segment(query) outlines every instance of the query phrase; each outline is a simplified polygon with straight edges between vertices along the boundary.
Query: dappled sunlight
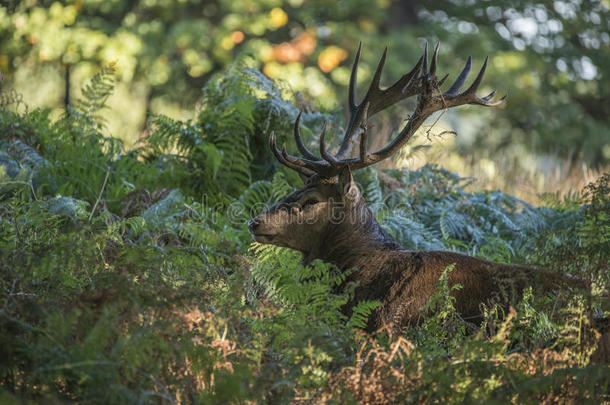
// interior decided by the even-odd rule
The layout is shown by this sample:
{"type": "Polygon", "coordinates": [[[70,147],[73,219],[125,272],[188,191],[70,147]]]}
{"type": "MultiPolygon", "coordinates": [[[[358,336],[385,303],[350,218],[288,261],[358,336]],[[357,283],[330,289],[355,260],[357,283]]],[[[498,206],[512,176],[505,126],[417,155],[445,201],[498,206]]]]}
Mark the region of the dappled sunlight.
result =
{"type": "MultiPolygon", "coordinates": [[[[16,49],[7,41],[0,52],[0,68],[9,83],[23,93],[25,102],[34,107],[62,108],[65,100],[76,99],[83,82],[102,66],[115,62],[117,77],[124,85],[131,109],[118,104],[105,114],[113,134],[133,144],[151,115],[161,113],[177,118],[192,118],[191,111],[199,96],[199,90],[212,75],[225,70],[235,58],[252,57],[251,67],[261,69],[267,76],[287,82],[295,91],[302,92],[309,108],[344,109],[350,66],[358,41],[375,51],[364,54],[358,83],[369,81],[383,44],[395,48],[421,49],[422,39],[442,40],[454,56],[472,53],[479,58],[486,54],[491,58],[489,84],[510,96],[506,105],[496,116],[487,115],[487,127],[497,126],[499,143],[516,142],[526,145],[525,154],[557,155],[560,160],[573,155],[582,156],[585,164],[598,168],[608,164],[609,156],[604,108],[587,101],[587,97],[598,97],[600,106],[604,104],[596,82],[603,82],[603,62],[595,51],[608,49],[610,38],[603,28],[607,5],[557,1],[545,5],[536,3],[522,5],[498,4],[473,5],[456,8],[453,15],[432,6],[418,9],[411,26],[390,25],[388,35],[375,34],[391,14],[401,14],[400,6],[382,0],[361,8],[358,3],[329,6],[326,19],[314,19],[316,6],[294,0],[265,4],[241,0],[228,2],[223,0],[219,4],[189,3],[172,8],[168,5],[142,5],[142,9],[124,10],[124,19],[114,20],[106,6],[88,1],[67,5],[56,2],[49,7],[0,9],[6,17],[4,25],[20,44],[16,49]],[[556,133],[566,128],[575,135],[561,135],[567,139],[589,135],[590,142],[565,141],[555,145],[556,133]],[[565,39],[576,35],[582,47],[582,54],[571,52],[565,39]],[[496,43],[496,48],[473,46],[474,35],[496,43]],[[586,130],[579,124],[582,113],[591,121],[586,130]],[[64,96],[65,80],[69,80],[70,98],[64,96]],[[580,23],[588,24],[587,30],[577,30],[580,23]],[[473,15],[480,19],[468,20],[473,15]]],[[[409,52],[395,52],[387,70],[395,74],[412,62],[409,52]]],[[[472,143],[476,155],[485,156],[486,147],[472,143]]],[[[466,121],[472,118],[459,112],[455,119],[466,121]]],[[[442,62],[444,71],[458,62],[442,62]]]]}
{"type": "Polygon", "coordinates": [[[501,190],[534,204],[544,204],[549,193],[561,199],[565,196],[570,196],[582,189],[588,184],[594,182],[610,170],[610,166],[593,168],[583,162],[575,161],[551,155],[537,155],[529,153],[521,145],[516,145],[503,153],[493,154],[484,153],[476,154],[459,145],[460,132],[453,133],[454,128],[441,118],[434,126],[430,125],[418,131],[414,140],[401,151],[400,155],[392,160],[392,165],[385,167],[407,168],[413,171],[427,164],[437,164],[464,177],[474,179],[469,188],[475,190],[501,190]]]}

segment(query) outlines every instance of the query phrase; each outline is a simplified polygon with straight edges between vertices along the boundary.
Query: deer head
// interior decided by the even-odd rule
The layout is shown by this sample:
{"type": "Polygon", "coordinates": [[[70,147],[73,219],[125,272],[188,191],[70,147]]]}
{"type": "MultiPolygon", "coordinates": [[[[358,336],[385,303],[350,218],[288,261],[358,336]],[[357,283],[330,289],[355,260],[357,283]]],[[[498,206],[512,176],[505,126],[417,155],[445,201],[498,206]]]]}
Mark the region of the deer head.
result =
{"type": "Polygon", "coordinates": [[[426,43],[424,52],[412,70],[386,89],[380,89],[379,84],[387,53],[385,49],[368,90],[360,103],[356,103],[356,85],[358,64],[361,52],[361,44],[358,48],[350,79],[348,98],[350,118],[340,146],[336,154],[329,153],[325,142],[326,128],[321,131],[319,147],[320,156],[315,155],[304,144],[299,131],[300,113],[295,121],[294,134],[296,144],[303,157],[298,157],[288,154],[284,143],[281,151],[277,148],[275,134],[269,136],[270,147],[278,161],[301,174],[306,179],[305,186],[288,195],[278,204],[250,221],[249,229],[256,241],[295,249],[303,253],[306,261],[317,258],[328,259],[330,252],[356,245],[396,243],[387,238],[366,206],[360,193],[352,178],[352,172],[374,164],[390,157],[410,140],[416,131],[430,115],[437,111],[465,104],[476,104],[486,106],[495,106],[501,103],[505,97],[492,102],[495,91],[484,97],[478,97],[475,93],[483,78],[487,64],[487,58],[472,84],[465,91],[460,92],[471,69],[470,56],[463,69],[450,87],[442,93],[440,89],[448,75],[439,80],[436,78],[438,43],[428,64],[428,48],[426,43]],[[411,96],[417,96],[416,110],[410,115],[404,128],[383,148],[371,154],[367,149],[368,130],[366,124],[367,118],[411,96]],[[359,138],[359,146],[355,157],[351,157],[353,142],[359,138]]]}

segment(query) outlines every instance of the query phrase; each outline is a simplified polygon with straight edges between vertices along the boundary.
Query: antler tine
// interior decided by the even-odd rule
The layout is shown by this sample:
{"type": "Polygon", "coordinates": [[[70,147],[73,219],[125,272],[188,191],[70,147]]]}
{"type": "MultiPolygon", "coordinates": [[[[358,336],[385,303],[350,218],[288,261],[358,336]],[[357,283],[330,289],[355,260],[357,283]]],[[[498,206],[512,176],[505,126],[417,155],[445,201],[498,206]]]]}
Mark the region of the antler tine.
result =
{"type": "Polygon", "coordinates": [[[366,127],[368,111],[370,104],[371,103],[367,102],[364,107],[363,116],[363,123],[364,127],[361,133],[361,137],[359,147],[359,154],[361,162],[365,162],[368,160],[367,145],[367,139],[368,131],[366,127]]]}
{"type": "Polygon", "coordinates": [[[449,74],[445,74],[445,76],[438,81],[437,87],[439,87],[443,85],[446,80],[449,76],[449,74]]]}
{"type": "Polygon", "coordinates": [[[464,94],[473,93],[477,90],[484,76],[487,67],[488,61],[488,57],[486,57],[482,66],[474,81],[464,93],[464,94]]]}
{"type": "Polygon", "coordinates": [[[312,161],[305,158],[301,158],[291,155],[286,152],[286,147],[285,142],[282,146],[282,155],[284,159],[293,164],[315,171],[321,163],[321,159],[318,159],[318,161],[312,161]]]}
{"type": "Polygon", "coordinates": [[[487,106],[494,106],[498,105],[503,102],[506,97],[506,95],[496,101],[492,102],[491,101],[497,90],[494,90],[487,96],[480,98],[474,93],[478,90],[484,76],[487,67],[488,61],[488,57],[486,57],[482,67],[477,76],[471,85],[463,94],[472,95],[475,99],[470,103],[487,106]]]}
{"type": "Polygon", "coordinates": [[[361,45],[360,43],[354,62],[350,79],[349,91],[348,95],[350,112],[350,119],[342,141],[336,156],[339,158],[343,158],[349,155],[351,151],[351,140],[359,131],[363,116],[362,114],[364,105],[369,101],[370,105],[368,112],[371,116],[406,98],[411,97],[417,93],[411,88],[419,86],[412,86],[415,78],[418,78],[424,58],[422,55],[412,70],[403,76],[391,86],[385,89],[381,89],[379,85],[383,68],[387,55],[387,47],[385,48],[377,67],[371,83],[363,100],[358,105],[356,101],[356,85],[357,71],[361,50],[361,45]]]}
{"type": "Polygon", "coordinates": [[[476,104],[486,106],[496,106],[503,102],[506,96],[492,102],[491,100],[496,92],[495,90],[487,96],[481,98],[476,95],[476,92],[480,85],[485,74],[488,62],[488,57],[486,57],[484,62],[474,81],[472,83],[464,92],[457,94],[457,93],[465,81],[471,65],[471,58],[469,57],[465,67],[449,90],[442,94],[445,108],[466,104],[476,104]]]}
{"type": "Polygon", "coordinates": [[[432,57],[431,65],[429,73],[431,76],[435,76],[436,72],[437,65],[437,61],[438,53],[440,42],[437,42],[435,46],[435,48],[432,57]]]}
{"type": "Polygon", "coordinates": [[[358,67],[361,51],[362,44],[360,41],[358,48],[354,61],[350,78],[348,95],[348,99],[350,111],[353,111],[357,109],[356,96],[356,91],[357,73],[358,67]]]}
{"type": "Polygon", "coordinates": [[[327,149],[326,148],[325,138],[327,126],[327,124],[325,123],[320,136],[320,153],[323,159],[327,161],[329,164],[333,165],[337,165],[341,162],[335,158],[332,154],[328,153],[327,149]]]}
{"type": "Polygon", "coordinates": [[[507,96],[505,95],[499,99],[493,102],[491,102],[491,100],[494,96],[496,94],[496,90],[493,90],[490,94],[484,97],[480,98],[478,98],[476,104],[487,106],[496,106],[500,104],[505,100],[507,96]]]}
{"type": "Polygon", "coordinates": [[[426,40],[425,44],[423,58],[423,63],[422,70],[424,73],[428,73],[428,43],[426,40]]]}
{"type": "MultiPolygon", "coordinates": [[[[386,46],[385,48],[381,58],[379,62],[375,73],[367,94],[368,97],[368,93],[381,91],[380,87],[379,86],[382,72],[387,56],[388,49],[386,46]]],[[[365,99],[367,98],[366,96],[365,99]]]]}
{"type": "Polygon", "coordinates": [[[486,96],[481,98],[481,100],[486,101],[486,102],[491,100],[496,93],[498,91],[494,90],[491,93],[486,96]]]}
{"type": "Polygon", "coordinates": [[[413,69],[404,75],[391,86],[384,90],[380,90],[381,96],[369,109],[369,113],[371,116],[402,100],[417,94],[417,88],[420,87],[417,78],[419,78],[419,73],[423,71],[422,67],[425,56],[421,56],[413,69]]]}
{"type": "Polygon", "coordinates": [[[495,101],[491,102],[490,99],[492,98],[496,91],[494,90],[490,96],[487,96],[482,98],[478,98],[474,101],[471,103],[485,106],[492,107],[499,105],[507,98],[507,95],[502,96],[501,98],[495,101]]]}
{"type": "Polygon", "coordinates": [[[283,148],[283,153],[278,150],[276,143],[276,138],[274,132],[271,132],[269,139],[269,145],[272,152],[278,161],[284,165],[296,171],[301,173],[306,176],[310,176],[316,173],[311,169],[290,161],[286,157],[290,157],[285,151],[285,144],[283,148]]]}
{"type": "Polygon", "coordinates": [[[303,142],[302,138],[300,134],[300,120],[302,115],[302,111],[300,111],[296,119],[294,126],[294,135],[296,144],[299,150],[305,157],[314,161],[321,160],[311,152],[308,149],[303,142]]]}
{"type": "Polygon", "coordinates": [[[445,96],[452,96],[457,94],[465,82],[469,73],[471,69],[472,62],[472,58],[469,56],[467,61],[463,69],[449,89],[442,95],[445,96]]]}
{"type": "Polygon", "coordinates": [[[393,139],[390,143],[380,150],[368,155],[366,159],[361,159],[350,166],[352,170],[355,170],[366,167],[390,157],[403,146],[408,142],[415,132],[427,118],[429,114],[420,115],[414,114],[414,116],[408,121],[406,125],[396,138],[393,139]]]}

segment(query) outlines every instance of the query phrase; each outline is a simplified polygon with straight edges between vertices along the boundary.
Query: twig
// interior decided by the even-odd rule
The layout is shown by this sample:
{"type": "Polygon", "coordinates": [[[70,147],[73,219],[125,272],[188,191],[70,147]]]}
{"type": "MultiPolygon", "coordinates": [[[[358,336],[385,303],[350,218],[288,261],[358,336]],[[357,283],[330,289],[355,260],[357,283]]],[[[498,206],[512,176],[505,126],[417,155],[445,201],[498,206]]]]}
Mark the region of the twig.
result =
{"type": "Polygon", "coordinates": [[[31,181],[27,182],[28,181],[19,181],[16,180],[12,181],[6,181],[1,183],[2,185],[11,184],[22,184],[28,186],[29,186],[31,192],[35,200],[38,201],[35,190],[31,181]]]}
{"type": "Polygon", "coordinates": [[[108,166],[107,169],[103,183],[96,201],[92,209],[89,217],[88,222],[91,222],[94,213],[101,199],[101,197],[103,193],[111,170],[110,166],[108,166]]]}
{"type": "MultiPolygon", "coordinates": [[[[436,91],[438,91],[441,100],[443,104],[443,108],[441,114],[439,114],[439,115],[434,122],[426,132],[426,136],[429,141],[431,141],[431,131],[436,125],[448,109],[446,102],[440,89],[437,83],[433,83],[433,85],[436,91]]],[[[446,133],[450,133],[456,136],[457,136],[457,132],[453,131],[444,131],[439,134],[436,135],[440,136],[446,133]]]]}

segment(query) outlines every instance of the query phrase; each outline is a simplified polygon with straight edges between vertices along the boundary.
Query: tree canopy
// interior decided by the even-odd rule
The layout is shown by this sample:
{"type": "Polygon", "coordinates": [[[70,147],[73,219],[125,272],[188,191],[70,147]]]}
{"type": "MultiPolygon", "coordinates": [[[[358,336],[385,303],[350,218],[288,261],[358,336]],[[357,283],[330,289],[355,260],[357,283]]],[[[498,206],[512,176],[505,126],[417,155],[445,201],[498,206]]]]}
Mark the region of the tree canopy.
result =
{"type": "Polygon", "coordinates": [[[244,57],[271,78],[285,80],[293,89],[303,93],[315,108],[339,110],[345,103],[346,86],[355,49],[360,41],[365,45],[360,75],[361,85],[369,79],[384,46],[389,45],[390,51],[386,77],[394,77],[409,68],[421,53],[423,40],[442,43],[440,58],[443,71],[456,72],[469,54],[478,62],[487,55],[491,56],[487,85],[510,95],[505,107],[492,115],[476,110],[459,111],[452,125],[472,134],[459,140],[465,146],[490,154],[501,153],[519,157],[525,151],[553,155],[565,160],[580,159],[593,166],[606,166],[610,160],[610,99],[608,75],[610,71],[610,18],[607,1],[498,1],[437,0],[425,2],[378,0],[374,1],[268,0],[183,0],[44,1],[8,1],[0,10],[0,70],[31,106],[61,107],[77,97],[83,81],[104,66],[114,62],[119,82],[107,116],[113,133],[133,142],[152,114],[164,113],[177,118],[187,118],[188,108],[199,98],[202,86],[216,73],[224,71],[236,57],[244,57]],[[474,129],[468,130],[458,117],[466,115],[474,129]]]}

